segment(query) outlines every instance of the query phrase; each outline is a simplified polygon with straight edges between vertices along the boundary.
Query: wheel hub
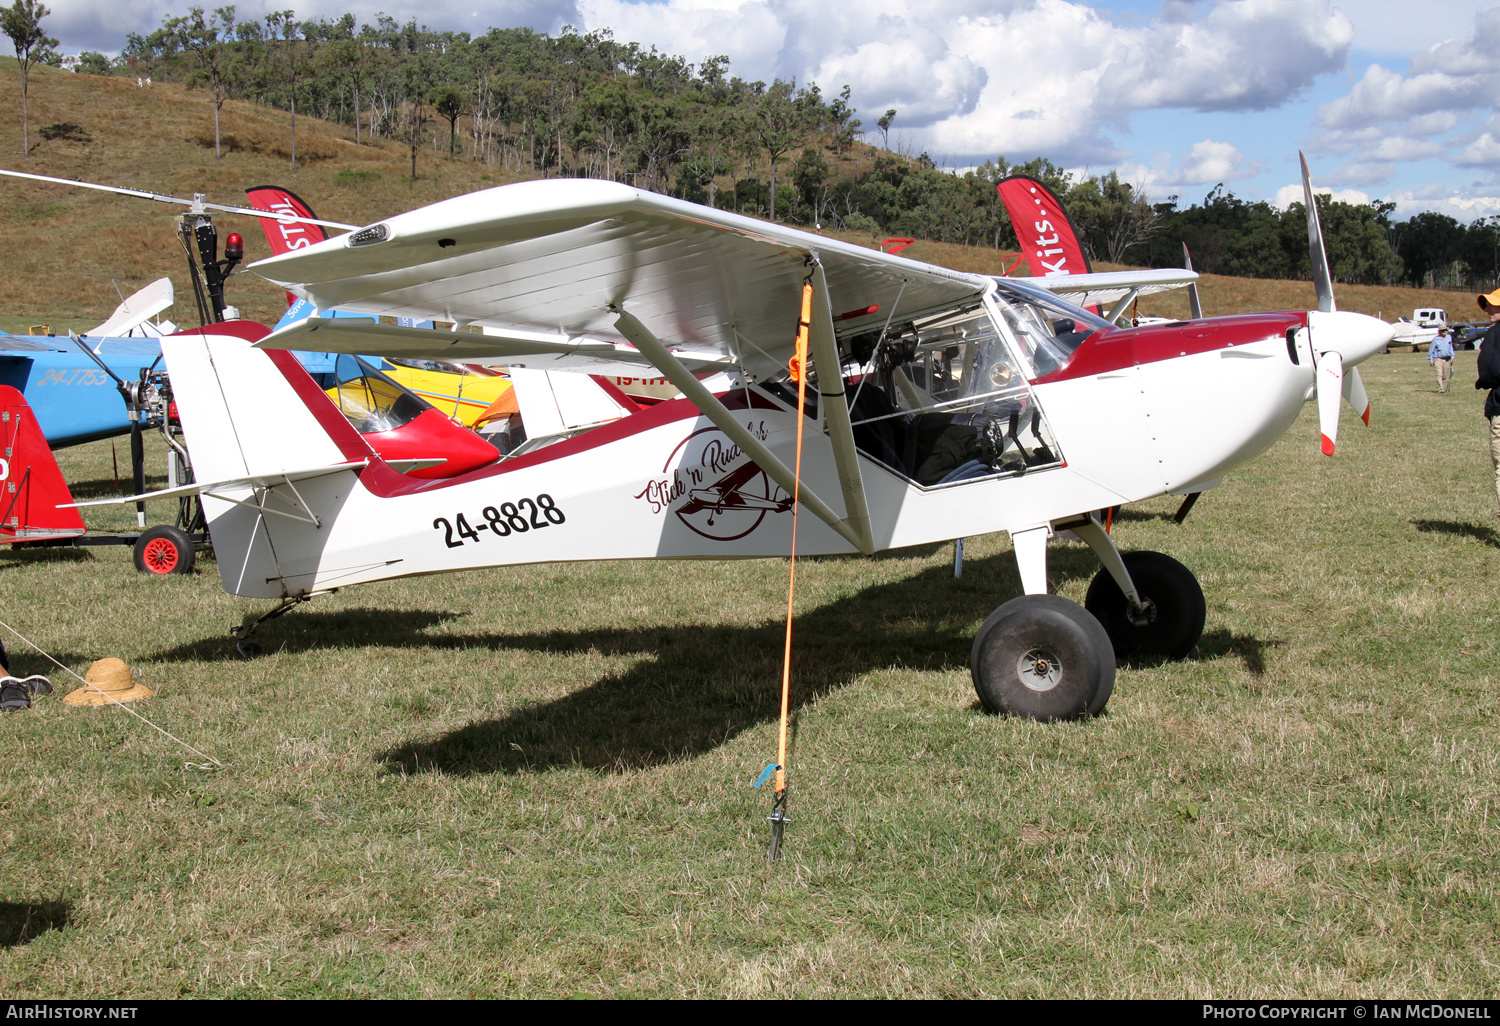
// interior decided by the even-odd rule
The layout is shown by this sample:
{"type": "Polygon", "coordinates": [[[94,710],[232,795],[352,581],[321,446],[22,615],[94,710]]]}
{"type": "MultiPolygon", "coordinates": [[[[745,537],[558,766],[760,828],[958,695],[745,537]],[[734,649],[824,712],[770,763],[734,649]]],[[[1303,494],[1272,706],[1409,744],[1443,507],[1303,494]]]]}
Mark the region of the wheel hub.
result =
{"type": "Polygon", "coordinates": [[[1033,691],[1042,692],[1050,691],[1061,682],[1063,673],[1062,665],[1056,654],[1047,648],[1038,647],[1027,650],[1017,661],[1017,676],[1026,687],[1033,691]]]}
{"type": "Polygon", "coordinates": [[[1131,605],[1128,598],[1126,602],[1125,614],[1128,621],[1135,627],[1147,627],[1157,619],[1158,611],[1156,605],[1151,599],[1143,597],[1141,606],[1137,607],[1131,605]]]}

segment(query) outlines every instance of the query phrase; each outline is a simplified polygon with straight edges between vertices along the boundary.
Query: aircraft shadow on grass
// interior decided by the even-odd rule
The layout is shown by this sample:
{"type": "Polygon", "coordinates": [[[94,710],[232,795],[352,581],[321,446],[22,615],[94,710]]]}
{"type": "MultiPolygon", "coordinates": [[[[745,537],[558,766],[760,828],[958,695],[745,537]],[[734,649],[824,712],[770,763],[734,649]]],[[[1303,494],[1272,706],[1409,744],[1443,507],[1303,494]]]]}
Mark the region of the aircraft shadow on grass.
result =
{"type": "Polygon", "coordinates": [[[15,902],[0,901],[0,949],[10,948],[28,943],[40,935],[49,931],[62,929],[70,922],[71,904],[64,901],[15,902]]]}
{"type": "MultiPolygon", "coordinates": [[[[299,652],[354,645],[534,651],[561,655],[591,652],[645,657],[624,672],[606,677],[555,700],[522,707],[496,719],[475,722],[430,741],[412,742],[378,755],[391,770],[461,774],[541,772],[554,767],[583,766],[602,774],[671,763],[700,756],[740,733],[776,718],[785,623],[779,619],[756,625],[688,625],[507,634],[426,634],[423,629],[459,618],[455,613],[361,609],[295,613],[261,640],[267,651],[299,652]]],[[[1005,554],[967,561],[963,578],[954,580],[950,566],[933,566],[909,578],[872,587],[796,616],[791,707],[794,712],[874,670],[895,667],[928,671],[966,670],[976,617],[1021,590],[1013,559],[1005,554]]],[[[1263,670],[1263,642],[1221,631],[1205,634],[1198,658],[1241,657],[1255,676],[1263,670]]],[[[1049,575],[1054,582],[1090,577],[1098,567],[1091,553],[1080,547],[1058,547],[1050,554],[1049,575]]],[[[152,656],[158,661],[223,660],[233,647],[213,637],[152,656]]]]}

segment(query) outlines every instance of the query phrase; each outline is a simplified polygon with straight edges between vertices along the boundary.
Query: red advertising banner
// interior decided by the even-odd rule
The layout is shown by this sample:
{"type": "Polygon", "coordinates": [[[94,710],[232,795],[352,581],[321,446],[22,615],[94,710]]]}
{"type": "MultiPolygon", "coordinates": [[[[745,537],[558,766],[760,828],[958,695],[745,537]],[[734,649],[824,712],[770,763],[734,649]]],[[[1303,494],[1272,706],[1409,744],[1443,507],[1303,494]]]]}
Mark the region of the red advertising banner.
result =
{"type": "MultiPolygon", "coordinates": [[[[326,230],[321,225],[289,220],[273,220],[262,218],[261,223],[273,256],[308,247],[327,238],[326,230]]],[[[247,189],[246,194],[251,208],[289,217],[318,218],[308,205],[288,189],[266,185],[247,189]]],[[[287,296],[289,307],[296,299],[289,292],[287,296]]]]}
{"type": "MultiPolygon", "coordinates": [[[[308,247],[327,238],[323,226],[294,221],[261,219],[273,256],[308,247]]],[[[251,207],[271,213],[296,217],[317,218],[308,205],[288,189],[272,186],[258,186],[245,190],[251,207]]]]}
{"type": "Polygon", "coordinates": [[[1027,176],[1013,176],[998,183],[997,188],[1012,223],[1023,255],[1034,277],[1052,277],[1091,272],[1091,267],[1062,205],[1045,185],[1027,176]]]}

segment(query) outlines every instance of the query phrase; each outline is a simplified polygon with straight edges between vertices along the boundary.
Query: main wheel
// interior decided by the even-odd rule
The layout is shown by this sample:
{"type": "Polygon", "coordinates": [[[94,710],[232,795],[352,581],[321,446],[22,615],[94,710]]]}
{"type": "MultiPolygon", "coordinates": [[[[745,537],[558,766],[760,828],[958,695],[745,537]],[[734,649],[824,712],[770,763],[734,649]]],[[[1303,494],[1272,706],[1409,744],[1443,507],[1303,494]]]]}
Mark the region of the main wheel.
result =
{"type": "Polygon", "coordinates": [[[171,525],[160,525],[148,529],[140,535],[134,547],[134,562],[138,571],[156,575],[189,573],[193,568],[195,557],[193,545],[186,533],[171,525]]]}
{"type": "Polygon", "coordinates": [[[1117,657],[1122,658],[1135,654],[1164,656],[1179,660],[1192,651],[1202,635],[1206,617],[1206,603],[1200,586],[1191,571],[1172,557],[1157,552],[1139,551],[1123,554],[1122,559],[1140,596],[1147,606],[1144,617],[1131,618],[1133,612],[1120,588],[1107,570],[1100,570],[1092,580],[1085,599],[1085,608],[1096,617],[1110,637],[1117,657]]]}
{"type": "Polygon", "coordinates": [[[998,608],[981,626],[971,650],[971,674],[980,700],[988,711],[1023,716],[1042,721],[1073,719],[1101,712],[1112,691],[1115,675],[1115,659],[1109,636],[1091,614],[1075,603],[1054,595],[1020,596],[998,608]]]}

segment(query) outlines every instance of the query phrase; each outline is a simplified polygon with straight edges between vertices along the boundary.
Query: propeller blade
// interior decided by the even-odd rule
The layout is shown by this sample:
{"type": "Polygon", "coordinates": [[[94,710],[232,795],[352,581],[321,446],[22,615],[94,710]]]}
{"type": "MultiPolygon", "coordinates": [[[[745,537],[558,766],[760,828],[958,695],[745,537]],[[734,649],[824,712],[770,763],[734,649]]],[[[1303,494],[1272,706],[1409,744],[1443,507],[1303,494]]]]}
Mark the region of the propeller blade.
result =
{"type": "Polygon", "coordinates": [[[1358,414],[1365,425],[1368,426],[1370,414],[1370,403],[1359,372],[1358,367],[1349,367],[1344,373],[1342,391],[1342,396],[1358,414]]]}
{"type": "Polygon", "coordinates": [[[1319,353],[1315,381],[1321,436],[1322,454],[1329,456],[1333,455],[1337,439],[1339,415],[1344,381],[1343,362],[1341,355],[1335,351],[1319,353]]]}
{"type": "Polygon", "coordinates": [[[1332,312],[1336,310],[1323,236],[1310,180],[1310,171],[1304,154],[1299,150],[1308,226],[1309,252],[1313,279],[1317,292],[1319,312],[1332,312]]]}
{"type": "MultiPolygon", "coordinates": [[[[1187,287],[1191,318],[1195,320],[1203,318],[1201,302],[1196,282],[1190,282],[1187,287]]],[[[1183,251],[1184,269],[1192,271],[1193,267],[1189,250],[1185,241],[1182,245],[1183,251]]]]}

